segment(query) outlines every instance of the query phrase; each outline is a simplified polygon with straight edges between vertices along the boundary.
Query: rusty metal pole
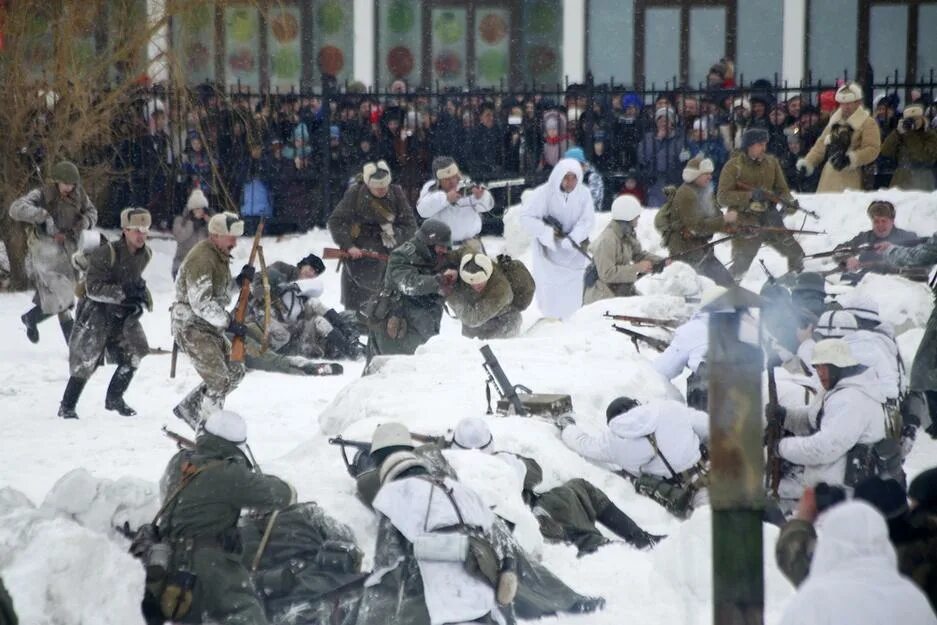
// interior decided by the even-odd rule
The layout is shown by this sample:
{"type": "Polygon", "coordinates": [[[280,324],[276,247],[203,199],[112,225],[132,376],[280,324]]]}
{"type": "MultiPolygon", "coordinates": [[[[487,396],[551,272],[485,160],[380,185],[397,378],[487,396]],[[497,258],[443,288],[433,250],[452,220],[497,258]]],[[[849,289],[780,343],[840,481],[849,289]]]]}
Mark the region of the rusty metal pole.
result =
{"type": "Polygon", "coordinates": [[[764,588],[762,519],[765,500],[761,388],[763,356],[758,340],[758,329],[755,323],[742,325],[742,318],[749,310],[760,306],[760,298],[749,291],[735,287],[705,308],[709,311],[709,390],[711,481],[709,490],[712,509],[714,625],[761,625],[763,621],[764,588]]]}

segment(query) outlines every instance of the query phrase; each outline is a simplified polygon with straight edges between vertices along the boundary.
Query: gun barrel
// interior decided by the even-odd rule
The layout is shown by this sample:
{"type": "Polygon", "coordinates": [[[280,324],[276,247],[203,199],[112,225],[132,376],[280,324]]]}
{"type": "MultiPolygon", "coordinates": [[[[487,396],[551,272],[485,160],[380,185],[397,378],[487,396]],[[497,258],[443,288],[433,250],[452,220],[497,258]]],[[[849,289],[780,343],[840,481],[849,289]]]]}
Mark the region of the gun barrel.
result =
{"type": "Polygon", "coordinates": [[[484,366],[501,397],[511,402],[515,412],[519,416],[525,416],[527,411],[517,394],[515,389],[508,379],[499,362],[493,353],[489,345],[483,345],[480,349],[484,359],[484,366]]]}

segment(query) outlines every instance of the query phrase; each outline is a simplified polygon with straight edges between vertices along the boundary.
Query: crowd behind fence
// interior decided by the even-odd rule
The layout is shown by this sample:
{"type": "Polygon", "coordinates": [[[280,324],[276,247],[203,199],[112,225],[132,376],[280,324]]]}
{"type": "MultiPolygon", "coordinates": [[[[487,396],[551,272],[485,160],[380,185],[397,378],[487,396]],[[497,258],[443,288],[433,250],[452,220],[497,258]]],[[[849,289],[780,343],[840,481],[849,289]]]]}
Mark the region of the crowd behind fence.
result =
{"type": "MultiPolygon", "coordinates": [[[[132,133],[104,152],[113,175],[101,207],[102,225],[114,225],[121,208],[134,204],[151,209],[156,226],[167,229],[195,187],[203,189],[213,210],[236,210],[247,216],[266,216],[274,230],[306,229],[322,225],[364,163],[384,159],[413,204],[424,182],[432,177],[431,162],[435,155],[454,156],[463,172],[479,183],[521,177],[529,188],[544,181],[552,167],[570,147],[580,146],[590,165],[590,175],[600,177],[605,192],[596,197],[597,208],[605,211],[618,193],[631,192],[649,206],[661,205],[664,185],[680,184],[683,165],[699,152],[714,160],[717,175],[749,127],[762,127],[769,133],[768,151],[777,157],[794,191],[815,191],[819,173],[805,178],[794,165],[813,146],[836,107],[834,84],[778,84],[762,80],[746,85],[716,83],[699,88],[633,90],[622,86],[587,83],[535,90],[411,91],[397,84],[388,93],[356,92],[330,85],[314,93],[226,93],[207,84],[188,90],[168,91],[158,87],[138,93],[127,109],[132,133]]],[[[937,105],[933,104],[934,76],[917,84],[884,83],[864,86],[866,100],[884,138],[897,128],[903,108],[915,102],[923,104],[930,132],[937,132],[937,105]]],[[[897,163],[881,156],[868,171],[869,188],[887,187],[897,163]]],[[[499,190],[495,197],[503,208],[508,190],[499,190]]],[[[513,188],[515,202],[521,189],[513,188]]]]}

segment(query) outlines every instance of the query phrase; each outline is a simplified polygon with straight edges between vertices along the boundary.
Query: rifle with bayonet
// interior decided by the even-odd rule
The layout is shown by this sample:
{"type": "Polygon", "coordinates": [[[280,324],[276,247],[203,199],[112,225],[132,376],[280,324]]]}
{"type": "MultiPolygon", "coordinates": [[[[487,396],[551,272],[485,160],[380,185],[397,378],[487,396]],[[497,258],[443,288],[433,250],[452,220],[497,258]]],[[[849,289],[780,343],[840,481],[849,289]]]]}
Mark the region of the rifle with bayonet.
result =
{"type": "MultiPolygon", "coordinates": [[[[326,247],[327,248],[323,248],[323,259],[353,260],[349,252],[343,249],[326,247]]],[[[389,255],[367,250],[361,250],[361,257],[371,259],[387,262],[389,258],[389,255]]]]}
{"type": "Polygon", "coordinates": [[[761,191],[768,200],[775,204],[781,204],[787,208],[796,211],[800,211],[813,218],[819,220],[819,215],[814,211],[804,208],[796,201],[786,199],[774,193],[747,183],[739,181],[736,184],[739,189],[746,191],[761,191]]]}
{"type": "Polygon", "coordinates": [[[640,352],[639,342],[643,342],[654,349],[659,352],[663,352],[670,346],[670,342],[665,340],[649,336],[613,323],[613,329],[629,337],[634,345],[637,351],[640,352]]]}
{"type": "Polygon", "coordinates": [[[649,327],[660,327],[670,329],[675,329],[681,325],[679,321],[667,319],[661,319],[638,316],[622,315],[612,314],[606,311],[603,316],[617,321],[621,321],[629,323],[633,325],[649,327]]]}
{"type": "Polygon", "coordinates": [[[512,385],[499,362],[488,345],[484,345],[479,349],[484,359],[483,366],[487,374],[486,387],[487,414],[492,414],[491,401],[491,386],[494,386],[500,398],[496,403],[496,411],[502,415],[533,416],[541,416],[550,419],[572,412],[572,404],[570,395],[534,393],[528,388],[522,385],[512,385]]]}

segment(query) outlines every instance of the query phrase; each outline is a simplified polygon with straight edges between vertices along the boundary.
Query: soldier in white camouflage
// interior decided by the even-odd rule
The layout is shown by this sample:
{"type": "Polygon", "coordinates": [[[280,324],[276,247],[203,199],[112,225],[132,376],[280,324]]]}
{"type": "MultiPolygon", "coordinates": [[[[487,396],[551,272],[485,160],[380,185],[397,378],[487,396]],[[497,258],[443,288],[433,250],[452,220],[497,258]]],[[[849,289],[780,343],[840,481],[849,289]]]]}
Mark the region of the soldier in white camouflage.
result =
{"type": "Polygon", "coordinates": [[[57,416],[67,419],[77,419],[76,404],[90,376],[104,360],[105,355],[118,365],[108,386],[104,407],[123,416],[133,416],[137,413],[122,398],[142,360],[149,350],[147,339],[139,320],[145,308],[151,311],[152,301],[142,274],[153,253],[146,244],[151,219],[150,213],[143,208],[126,208],[121,214],[122,235],[120,239],[97,248],[87,256],[87,270],[83,295],[77,306],[76,323],[69,340],[69,357],[70,375],[57,416]]]}
{"type": "MultiPolygon", "coordinates": [[[[245,373],[244,364],[230,361],[231,343],[225,335],[226,330],[235,336],[244,336],[248,330],[244,325],[235,321],[228,309],[231,303],[230,254],[244,230],[244,222],[235,214],[226,212],[213,216],[209,222],[209,238],[197,244],[188,254],[182,264],[175,285],[176,299],[171,312],[173,338],[181,351],[189,357],[203,381],[173,409],[174,414],[195,429],[211,414],[221,409],[225,398],[239,383],[245,373]]],[[[253,280],[254,270],[247,264],[235,280],[240,284],[253,280]]]]}
{"type": "Polygon", "coordinates": [[[67,343],[73,326],[73,320],[70,311],[73,306],[77,277],[70,258],[78,250],[82,231],[93,228],[97,221],[97,212],[81,185],[78,169],[73,163],[62,161],[53,166],[51,173],[52,182],[32,190],[12,203],[9,212],[11,218],[34,226],[28,233],[28,253],[26,261],[26,272],[36,288],[33,307],[21,317],[31,343],[39,342],[38,324],[54,315],[58,316],[63,334],[67,343]]]}

